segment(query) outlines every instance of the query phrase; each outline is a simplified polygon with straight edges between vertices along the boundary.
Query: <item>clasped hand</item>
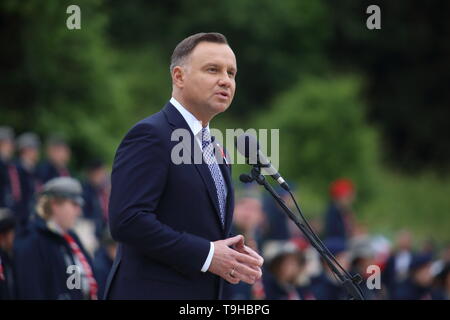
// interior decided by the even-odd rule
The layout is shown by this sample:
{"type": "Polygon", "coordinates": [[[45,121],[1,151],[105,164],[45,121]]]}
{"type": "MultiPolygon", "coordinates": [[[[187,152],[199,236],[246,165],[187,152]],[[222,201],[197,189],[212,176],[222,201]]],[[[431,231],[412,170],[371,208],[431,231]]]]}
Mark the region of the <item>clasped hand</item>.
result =
{"type": "Polygon", "coordinates": [[[208,271],[213,273],[221,277],[232,284],[236,284],[242,281],[249,284],[253,284],[262,277],[262,272],[261,268],[263,264],[264,260],[261,256],[252,249],[244,244],[244,236],[238,235],[234,237],[214,242],[214,254],[208,271]]]}

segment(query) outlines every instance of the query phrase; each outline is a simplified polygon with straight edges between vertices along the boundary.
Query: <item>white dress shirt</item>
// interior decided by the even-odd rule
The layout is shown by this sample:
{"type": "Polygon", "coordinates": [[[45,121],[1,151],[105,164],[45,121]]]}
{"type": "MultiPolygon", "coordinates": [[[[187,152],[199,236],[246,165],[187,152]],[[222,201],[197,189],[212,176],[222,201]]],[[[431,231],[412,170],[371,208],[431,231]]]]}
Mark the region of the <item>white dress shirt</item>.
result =
{"type": "MultiPolygon", "coordinates": [[[[200,149],[202,149],[202,145],[200,136],[202,128],[202,123],[191,113],[180,104],[173,96],[170,100],[170,102],[181,114],[187,123],[193,134],[196,140],[199,145],[200,149]]],[[[210,250],[205,262],[200,271],[205,272],[209,269],[214,253],[214,243],[210,241],[210,250]]],[[[207,128],[209,132],[209,123],[206,128],[207,128]]]]}

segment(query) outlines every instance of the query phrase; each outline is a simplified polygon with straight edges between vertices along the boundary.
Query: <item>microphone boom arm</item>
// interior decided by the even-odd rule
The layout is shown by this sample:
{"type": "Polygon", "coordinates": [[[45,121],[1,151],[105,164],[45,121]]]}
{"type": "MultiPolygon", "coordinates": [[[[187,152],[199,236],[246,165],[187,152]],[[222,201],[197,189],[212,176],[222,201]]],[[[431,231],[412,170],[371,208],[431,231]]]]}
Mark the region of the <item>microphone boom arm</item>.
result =
{"type": "MultiPolygon", "coordinates": [[[[270,167],[270,164],[253,164],[252,166],[251,175],[246,174],[246,182],[256,181],[260,185],[261,185],[270,193],[277,203],[281,206],[283,210],[288,216],[302,232],[311,244],[317,251],[340,281],[341,281],[343,286],[351,297],[356,300],[364,300],[361,290],[357,285],[363,280],[359,274],[352,276],[340,265],[314,232],[310,228],[308,229],[288,207],[283,200],[266,180],[264,176],[261,173],[261,168],[270,167]],[[341,272],[338,268],[339,267],[344,272],[341,272]]],[[[295,199],[291,192],[291,196],[295,199]]]]}

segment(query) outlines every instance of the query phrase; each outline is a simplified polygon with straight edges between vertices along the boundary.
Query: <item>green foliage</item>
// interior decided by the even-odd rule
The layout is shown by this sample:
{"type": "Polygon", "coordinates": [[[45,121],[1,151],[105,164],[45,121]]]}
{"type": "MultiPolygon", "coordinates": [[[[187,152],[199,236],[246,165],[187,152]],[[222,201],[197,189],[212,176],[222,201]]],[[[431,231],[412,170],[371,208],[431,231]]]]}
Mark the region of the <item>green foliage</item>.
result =
{"type": "MultiPolygon", "coordinates": [[[[355,179],[358,189],[358,213],[370,226],[380,230],[393,231],[408,224],[419,233],[432,233],[441,239],[448,239],[448,178],[438,179],[430,174],[406,176],[387,170],[380,160],[387,157],[401,167],[448,167],[448,109],[448,40],[444,42],[449,2],[438,0],[427,2],[341,1],[337,7],[335,1],[261,0],[234,0],[212,3],[206,0],[152,2],[145,0],[122,1],[114,0],[43,1],[39,0],[2,0],[0,4],[0,125],[12,125],[18,133],[32,129],[44,137],[53,132],[65,134],[74,150],[74,167],[79,170],[91,157],[102,157],[111,164],[114,152],[123,135],[137,121],[159,110],[170,96],[171,82],[168,69],[170,56],[175,45],[188,35],[199,32],[217,31],[226,35],[237,57],[238,67],[236,97],[229,111],[215,118],[212,126],[218,128],[280,128],[280,172],[298,185],[298,194],[307,215],[319,215],[326,208],[328,183],[343,175],[355,179]],[[372,32],[365,28],[365,10],[369,4],[380,4],[382,11],[382,30],[372,32]],[[66,29],[66,8],[73,3],[79,5],[82,12],[82,30],[66,29]],[[368,125],[367,116],[376,122],[376,131],[368,125]],[[342,76],[350,71],[356,76],[342,76]]],[[[239,164],[233,169],[235,179],[250,168],[239,164]]]]}
{"type": "Polygon", "coordinates": [[[333,10],[332,35],[330,45],[330,57],[339,63],[339,69],[351,68],[366,76],[367,82],[367,107],[370,118],[379,128],[383,138],[384,157],[395,169],[415,173],[420,170],[438,170],[442,173],[448,173],[450,168],[450,149],[448,145],[450,130],[448,123],[450,116],[450,92],[447,87],[450,82],[450,66],[448,55],[450,47],[448,39],[450,2],[443,0],[419,1],[406,1],[366,0],[362,1],[344,0],[340,1],[338,6],[332,1],[328,0],[329,6],[333,10]],[[381,30],[369,31],[365,26],[364,14],[367,7],[372,4],[378,4],[381,10],[381,30]]]}
{"type": "Polygon", "coordinates": [[[360,86],[359,79],[352,77],[334,77],[324,78],[312,77],[303,79],[278,97],[273,103],[271,111],[262,115],[258,122],[260,126],[268,126],[280,129],[280,170],[292,179],[298,180],[301,184],[305,183],[314,185],[319,190],[326,190],[328,183],[334,179],[345,176],[355,179],[361,185],[367,188],[364,192],[368,191],[371,184],[371,175],[370,168],[376,156],[373,131],[364,123],[364,106],[359,96],[360,86]]]}
{"type": "Polygon", "coordinates": [[[230,0],[213,3],[207,0],[202,0],[152,3],[144,0],[134,1],[107,1],[111,18],[108,28],[113,45],[119,50],[126,50],[132,64],[136,63],[132,56],[140,56],[140,51],[157,46],[163,58],[162,62],[166,67],[169,63],[169,58],[176,44],[187,36],[199,32],[217,31],[226,35],[237,57],[238,65],[237,83],[238,87],[233,108],[229,111],[234,117],[247,118],[254,112],[269,108],[268,102],[284,88],[296,80],[299,73],[320,72],[327,69],[329,65],[325,55],[325,46],[330,33],[328,13],[322,1],[299,1],[295,0],[275,1],[230,0]]]}
{"type": "Polygon", "coordinates": [[[402,173],[380,168],[375,178],[376,188],[374,188],[373,197],[370,201],[360,203],[358,207],[359,219],[369,226],[371,231],[393,236],[398,230],[406,228],[413,231],[415,241],[422,241],[430,239],[444,243],[450,241],[449,229],[450,225],[450,202],[448,196],[450,192],[450,180],[444,180],[430,172],[409,176],[402,173]]]}
{"type": "Polygon", "coordinates": [[[21,21],[16,31],[21,41],[16,41],[8,58],[14,60],[16,53],[17,61],[13,61],[16,67],[6,71],[5,78],[9,81],[2,87],[4,91],[0,99],[2,109],[2,122],[11,124],[17,131],[34,130],[44,136],[56,132],[67,137],[76,154],[83,155],[75,158],[75,166],[79,167],[83,162],[95,156],[112,159],[115,148],[120,138],[130,126],[133,119],[127,87],[120,74],[114,71],[115,54],[109,50],[103,30],[107,21],[106,17],[102,12],[101,1],[81,1],[77,3],[81,8],[82,19],[81,30],[68,30],[66,26],[66,7],[72,3],[68,1],[50,1],[43,4],[40,0],[26,2],[5,2],[2,13],[6,17],[15,17],[21,21]]]}

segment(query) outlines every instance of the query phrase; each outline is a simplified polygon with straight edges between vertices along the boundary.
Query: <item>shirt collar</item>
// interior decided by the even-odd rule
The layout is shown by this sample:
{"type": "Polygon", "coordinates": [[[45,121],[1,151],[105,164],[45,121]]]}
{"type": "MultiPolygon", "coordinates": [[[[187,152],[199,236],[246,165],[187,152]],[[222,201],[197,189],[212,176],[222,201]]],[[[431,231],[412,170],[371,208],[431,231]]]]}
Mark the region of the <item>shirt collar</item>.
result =
{"type": "MultiPolygon", "coordinates": [[[[181,114],[187,123],[193,134],[196,136],[200,133],[203,127],[202,126],[201,121],[200,121],[191,113],[184,107],[173,97],[170,100],[170,102],[181,114]]],[[[208,132],[209,130],[209,122],[207,126],[208,132]]]]}
{"type": "Polygon", "coordinates": [[[47,224],[48,229],[49,229],[55,233],[62,236],[66,233],[64,231],[53,219],[49,219],[51,220],[48,220],[46,224],[47,224]]]}

